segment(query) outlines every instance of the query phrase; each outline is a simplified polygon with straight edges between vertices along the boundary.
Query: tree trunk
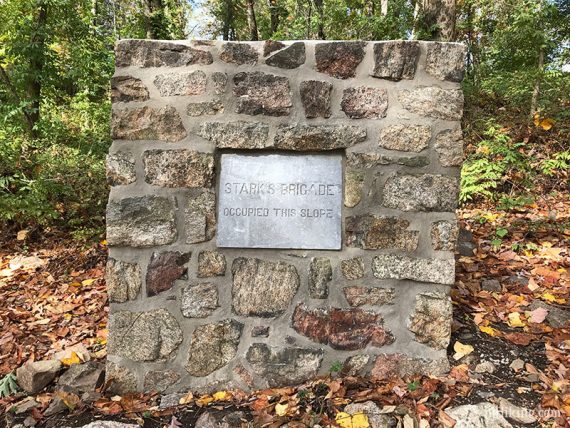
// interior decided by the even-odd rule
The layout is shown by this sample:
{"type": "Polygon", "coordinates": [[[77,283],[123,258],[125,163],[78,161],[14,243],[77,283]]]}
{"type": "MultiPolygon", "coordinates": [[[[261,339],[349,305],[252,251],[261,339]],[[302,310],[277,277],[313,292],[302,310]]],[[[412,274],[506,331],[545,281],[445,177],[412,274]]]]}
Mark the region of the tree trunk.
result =
{"type": "Polygon", "coordinates": [[[31,38],[30,44],[35,47],[32,55],[30,59],[30,71],[27,77],[27,97],[30,102],[30,107],[27,114],[31,127],[31,133],[33,137],[37,137],[37,131],[35,128],[41,117],[40,113],[41,101],[41,92],[42,86],[41,77],[43,73],[45,58],[45,35],[48,12],[47,4],[42,0],[39,5],[39,11],[36,23],[36,29],[31,38]]]}
{"type": "Polygon", "coordinates": [[[540,93],[540,89],[542,77],[542,74],[544,66],[544,49],[542,46],[539,50],[538,63],[538,75],[534,85],[531,102],[530,117],[533,118],[538,109],[538,102],[540,93]]]}
{"type": "Polygon", "coordinates": [[[388,0],[381,0],[381,15],[383,16],[387,16],[388,12],[388,0]]]}
{"type": "Polygon", "coordinates": [[[271,35],[272,35],[277,32],[279,24],[279,13],[277,5],[277,0],[268,0],[268,4],[270,15],[270,27],[271,35]]]}
{"type": "Polygon", "coordinates": [[[312,1],[308,1],[308,10],[306,20],[306,39],[311,39],[311,35],[312,7],[312,1]]]}
{"type": "Polygon", "coordinates": [[[325,40],[324,25],[324,15],[323,0],[314,0],[315,6],[317,10],[319,16],[317,33],[317,37],[322,40],[325,40]]]}
{"type": "Polygon", "coordinates": [[[254,6],[255,0],[247,0],[247,16],[248,24],[250,32],[250,41],[258,41],[259,38],[256,19],[254,6]]]}
{"type": "Polygon", "coordinates": [[[456,0],[417,0],[415,12],[415,18],[414,33],[417,33],[419,29],[423,29],[428,40],[453,41],[455,37],[455,20],[456,0]]]}
{"type": "Polygon", "coordinates": [[[227,41],[231,39],[232,30],[233,24],[233,13],[232,0],[224,0],[225,7],[225,11],[223,20],[222,33],[222,38],[227,41]]]}
{"type": "Polygon", "coordinates": [[[167,38],[163,36],[165,29],[163,25],[164,6],[162,0],[146,0],[147,4],[147,9],[148,13],[147,20],[147,39],[156,39],[167,38]]]}

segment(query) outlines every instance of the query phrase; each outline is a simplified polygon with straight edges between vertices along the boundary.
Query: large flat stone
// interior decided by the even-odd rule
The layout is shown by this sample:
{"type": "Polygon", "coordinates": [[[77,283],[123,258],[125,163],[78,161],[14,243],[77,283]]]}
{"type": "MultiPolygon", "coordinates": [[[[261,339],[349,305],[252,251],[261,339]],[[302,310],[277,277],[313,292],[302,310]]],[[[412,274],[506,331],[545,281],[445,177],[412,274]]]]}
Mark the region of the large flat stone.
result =
{"type": "Polygon", "coordinates": [[[166,106],[158,109],[145,106],[145,107],[129,109],[113,109],[111,123],[112,135],[114,139],[133,140],[159,140],[173,142],[179,141],[186,137],[187,133],[185,129],[179,114],[175,108],[171,106],[166,106]]]}
{"type": "Polygon", "coordinates": [[[496,406],[490,403],[484,403],[482,402],[475,405],[469,404],[446,409],[445,410],[446,414],[456,421],[454,428],[512,428],[512,425],[505,419],[496,406]]]}
{"type": "Polygon", "coordinates": [[[227,365],[236,355],[238,346],[244,325],[232,319],[227,319],[217,323],[207,324],[197,327],[194,331],[191,338],[188,362],[185,369],[193,376],[201,377],[206,376],[227,365]]]}
{"type": "Polygon", "coordinates": [[[374,44],[374,65],[370,75],[374,77],[382,78],[392,80],[413,79],[415,75],[416,65],[420,55],[420,49],[419,42],[415,41],[387,41],[374,44]]]}
{"type": "Polygon", "coordinates": [[[251,316],[272,317],[282,314],[289,306],[299,287],[299,276],[294,266],[283,262],[274,262],[251,258],[235,258],[232,265],[233,283],[232,287],[233,309],[238,315],[251,316]]]}
{"type": "Polygon", "coordinates": [[[268,141],[269,128],[267,124],[255,122],[237,121],[232,122],[206,122],[202,124],[198,133],[202,137],[214,143],[217,148],[254,149],[259,149],[267,147],[270,143],[268,141]]]}
{"type": "Polygon", "coordinates": [[[363,194],[365,176],[363,172],[359,171],[345,170],[344,193],[344,205],[347,207],[352,208],[356,206],[361,202],[363,194]]]}
{"type": "Polygon", "coordinates": [[[408,329],[415,334],[415,340],[425,344],[436,349],[446,349],[449,344],[451,335],[452,311],[452,304],[448,295],[444,293],[435,291],[422,293],[417,295],[414,311],[411,315],[408,322],[408,329]]]}
{"type": "Polygon", "coordinates": [[[416,258],[401,255],[391,254],[384,254],[374,257],[372,265],[373,274],[376,278],[383,279],[397,279],[401,280],[405,279],[422,282],[445,284],[452,285],[455,280],[455,259],[438,259],[416,258]]]}
{"type": "Polygon", "coordinates": [[[379,146],[386,149],[410,152],[420,152],[428,147],[431,136],[431,129],[429,125],[398,124],[396,125],[392,125],[381,129],[379,139],[379,146]]]}
{"type": "Polygon", "coordinates": [[[432,42],[427,45],[426,72],[429,74],[441,80],[446,80],[456,82],[462,82],[464,71],[466,63],[467,49],[466,45],[458,43],[448,43],[432,42]]]}
{"type": "Polygon", "coordinates": [[[139,265],[136,263],[131,263],[109,258],[106,267],[106,278],[107,292],[110,302],[117,303],[122,303],[127,301],[136,299],[140,292],[142,284],[142,279],[139,265]]]}
{"type": "Polygon", "coordinates": [[[328,286],[329,282],[332,281],[332,268],[330,259],[322,257],[312,257],[309,267],[308,278],[308,288],[310,297],[318,299],[326,299],[329,293],[328,286]]]}
{"type": "Polygon", "coordinates": [[[331,116],[331,97],[333,86],[331,83],[323,81],[311,80],[300,82],[300,94],[305,113],[305,117],[310,118],[322,117],[327,118],[331,116]]]}
{"type": "Polygon", "coordinates": [[[116,76],[111,79],[111,100],[113,103],[134,101],[139,102],[145,101],[149,99],[149,94],[148,90],[144,84],[140,79],[129,76],[116,76]]]}
{"type": "Polygon", "coordinates": [[[410,356],[403,354],[381,354],[376,359],[370,374],[372,379],[376,381],[385,381],[394,378],[403,378],[418,375],[440,376],[448,372],[450,367],[446,356],[433,360],[410,356]]]}
{"type": "Polygon", "coordinates": [[[16,369],[16,377],[18,385],[26,392],[29,394],[37,394],[45,387],[52,382],[61,368],[61,363],[56,360],[46,360],[40,361],[29,362],[16,369]]]}
{"type": "Polygon", "coordinates": [[[343,350],[353,350],[362,349],[369,345],[378,347],[392,343],[394,339],[391,333],[383,327],[383,318],[376,313],[357,309],[325,308],[317,308],[311,309],[300,303],[295,309],[292,320],[292,327],[299,333],[318,343],[327,344],[334,349],[343,350]]]}
{"type": "Polygon", "coordinates": [[[205,278],[219,276],[224,276],[226,271],[226,259],[223,253],[216,251],[200,251],[198,259],[198,265],[197,276],[200,278],[205,278]]]}
{"type": "Polygon", "coordinates": [[[181,279],[186,277],[187,271],[185,265],[190,259],[191,253],[183,253],[175,251],[168,251],[160,253],[153,253],[147,268],[146,279],[146,288],[148,296],[153,296],[170,289],[174,286],[176,280],[181,279]]]}
{"type": "Polygon", "coordinates": [[[464,99],[462,89],[444,89],[429,86],[425,87],[421,87],[411,90],[401,90],[398,95],[398,98],[403,107],[410,112],[429,117],[446,120],[460,120],[463,115],[463,105],[464,99]]]}
{"type": "Polygon", "coordinates": [[[256,49],[252,46],[248,44],[244,43],[228,42],[223,45],[220,53],[219,57],[223,62],[236,64],[241,65],[245,64],[254,65],[257,63],[258,53],[256,49]]]}
{"type": "Polygon", "coordinates": [[[444,220],[432,223],[430,233],[433,250],[446,251],[454,251],[458,240],[459,229],[456,221],[444,220]]]}
{"type": "Polygon", "coordinates": [[[135,160],[131,154],[123,152],[117,152],[106,156],[106,175],[107,181],[111,186],[124,185],[130,184],[136,181],[135,160]]]}
{"type": "Polygon", "coordinates": [[[174,213],[175,209],[174,199],[155,196],[142,196],[109,201],[107,208],[107,241],[110,246],[121,246],[148,247],[173,243],[177,236],[174,213]]]}
{"type": "Polygon", "coordinates": [[[457,204],[459,189],[459,184],[456,178],[442,175],[424,174],[422,175],[394,175],[388,179],[385,185],[383,193],[383,204],[385,207],[398,209],[404,211],[431,211],[452,212],[457,208],[457,204]]]}
{"type": "Polygon", "coordinates": [[[387,113],[388,103],[388,94],[386,89],[361,86],[344,89],[341,104],[341,109],[350,119],[377,119],[385,117],[387,113]]]}
{"type": "Polygon", "coordinates": [[[350,147],[366,139],[366,130],[360,127],[343,125],[305,125],[301,124],[291,125],[283,124],[278,127],[274,142],[277,149],[305,151],[333,150],[350,147]]]}
{"type": "Polygon", "coordinates": [[[294,69],[304,64],[306,59],[305,48],[305,42],[295,42],[274,54],[266,59],[265,63],[270,66],[286,69],[294,69]]]}
{"type": "Polygon", "coordinates": [[[181,303],[181,310],[184,317],[191,318],[205,318],[212,314],[218,307],[218,289],[216,285],[211,283],[201,283],[189,285],[182,290],[181,303]]]}
{"type": "Polygon", "coordinates": [[[107,387],[107,391],[111,392],[111,393],[124,395],[125,394],[136,392],[138,388],[138,383],[136,375],[130,370],[124,366],[114,363],[108,360],[107,359],[105,373],[105,384],[107,387]]]}
{"type": "Polygon", "coordinates": [[[438,133],[435,138],[434,148],[438,154],[440,164],[445,167],[454,166],[461,166],[463,159],[463,135],[459,126],[453,129],[444,130],[438,133]]]}
{"type": "Polygon", "coordinates": [[[252,367],[255,373],[267,382],[270,387],[288,386],[298,384],[314,377],[318,372],[323,356],[323,351],[319,349],[301,348],[285,348],[279,349],[271,348],[267,345],[263,343],[254,343],[247,352],[246,358],[252,367]]]}
{"type": "Polygon", "coordinates": [[[315,45],[315,58],[317,71],[324,73],[336,78],[343,79],[347,79],[355,76],[357,67],[363,59],[365,54],[364,52],[365,42],[353,41],[340,41],[338,42],[333,42],[319,43],[315,45]]]}
{"type": "Polygon", "coordinates": [[[195,197],[189,198],[187,205],[184,212],[184,221],[186,236],[186,243],[190,244],[208,241],[214,237],[216,231],[215,196],[215,192],[207,190],[195,197]]]}
{"type": "Polygon", "coordinates": [[[417,248],[419,240],[419,231],[413,230],[407,230],[410,224],[407,220],[395,217],[389,217],[370,215],[355,216],[347,217],[345,230],[346,236],[347,246],[358,247],[364,249],[396,249],[404,251],[413,251],[417,248]]]}
{"type": "Polygon", "coordinates": [[[157,149],[152,150],[148,150],[143,153],[143,162],[145,174],[145,181],[150,184],[155,186],[166,187],[208,188],[213,185],[214,173],[214,156],[210,153],[203,153],[192,150],[182,149],[167,150],[157,149]]]}
{"type": "Polygon", "coordinates": [[[355,280],[364,277],[364,272],[365,268],[364,265],[364,261],[362,257],[356,257],[349,259],[341,260],[340,270],[341,270],[343,276],[348,280],[355,280]]]}
{"type": "Polygon", "coordinates": [[[181,328],[175,318],[165,308],[144,312],[136,312],[122,311],[111,314],[109,318],[109,329],[108,354],[118,356],[139,362],[146,361],[153,361],[168,358],[178,347],[182,341],[183,336],[181,328]]]}
{"type": "Polygon", "coordinates": [[[351,307],[357,307],[366,305],[377,306],[393,303],[395,296],[395,289],[393,288],[365,287],[361,286],[352,286],[348,287],[344,287],[343,292],[348,302],[351,307]]]}
{"type": "Polygon", "coordinates": [[[170,96],[183,96],[200,95],[206,93],[207,76],[203,71],[198,70],[191,72],[180,72],[161,74],[156,76],[154,80],[154,84],[158,90],[161,96],[165,97],[170,96]]]}
{"type": "Polygon", "coordinates": [[[244,114],[253,115],[261,114],[271,116],[285,116],[289,114],[292,107],[292,100],[291,91],[288,78],[280,76],[258,72],[241,72],[234,75],[233,79],[234,83],[233,93],[236,98],[236,107],[235,112],[244,114]]]}
{"type": "Polygon", "coordinates": [[[118,41],[115,50],[115,61],[116,67],[126,67],[130,66],[147,67],[159,67],[163,66],[178,67],[192,65],[207,65],[213,62],[212,56],[209,52],[178,43],[152,40],[131,39],[118,41]]]}

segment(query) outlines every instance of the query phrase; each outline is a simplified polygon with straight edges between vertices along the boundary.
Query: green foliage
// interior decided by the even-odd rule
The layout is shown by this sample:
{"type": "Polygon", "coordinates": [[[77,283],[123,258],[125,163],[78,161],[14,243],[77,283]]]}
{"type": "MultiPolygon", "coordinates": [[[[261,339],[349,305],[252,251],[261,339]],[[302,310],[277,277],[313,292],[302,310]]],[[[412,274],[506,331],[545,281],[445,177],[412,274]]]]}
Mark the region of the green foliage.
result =
{"type": "Polygon", "coordinates": [[[109,2],[102,0],[7,0],[0,3],[0,85],[0,225],[9,224],[45,227],[55,226],[69,229],[80,238],[101,234],[104,223],[104,212],[108,191],[105,181],[104,159],[111,142],[109,124],[110,111],[109,82],[114,70],[113,46],[117,38],[146,36],[155,33],[162,38],[184,38],[188,2],[176,0],[160,0],[161,7],[151,12],[146,9],[147,2],[142,0],[109,2]]]}
{"type": "Polygon", "coordinates": [[[518,151],[524,143],[513,143],[511,139],[506,133],[492,124],[485,133],[486,138],[480,141],[476,152],[467,158],[463,166],[461,177],[460,201],[464,202],[472,200],[477,197],[484,197],[494,200],[500,195],[501,188],[508,184],[508,175],[512,170],[526,171],[528,167],[528,160],[518,151]]]}
{"type": "Polygon", "coordinates": [[[16,393],[20,390],[16,382],[16,377],[13,373],[9,373],[0,379],[0,398],[7,397],[16,393]]]}
{"type": "Polygon", "coordinates": [[[332,373],[338,373],[342,370],[343,366],[342,362],[338,361],[334,361],[331,366],[330,371],[332,373]]]}
{"type": "MultiPolygon", "coordinates": [[[[349,0],[329,0],[323,2],[323,31],[327,39],[333,40],[350,39],[377,40],[406,38],[413,25],[413,6],[409,0],[389,0],[388,5],[388,13],[383,17],[380,8],[380,2],[349,0]]],[[[288,40],[317,38],[320,17],[314,1],[284,0],[277,0],[272,10],[280,23],[274,33],[271,27],[271,16],[272,8],[269,1],[255,1],[255,8],[258,30],[261,39],[288,40]]],[[[207,38],[227,36],[231,40],[249,40],[250,35],[247,22],[247,9],[245,0],[206,0],[203,6],[206,14],[214,18],[198,28],[199,35],[207,38]]]]}
{"type": "Polygon", "coordinates": [[[407,385],[407,389],[412,392],[416,390],[417,390],[420,385],[420,382],[417,380],[410,382],[407,385]]]}

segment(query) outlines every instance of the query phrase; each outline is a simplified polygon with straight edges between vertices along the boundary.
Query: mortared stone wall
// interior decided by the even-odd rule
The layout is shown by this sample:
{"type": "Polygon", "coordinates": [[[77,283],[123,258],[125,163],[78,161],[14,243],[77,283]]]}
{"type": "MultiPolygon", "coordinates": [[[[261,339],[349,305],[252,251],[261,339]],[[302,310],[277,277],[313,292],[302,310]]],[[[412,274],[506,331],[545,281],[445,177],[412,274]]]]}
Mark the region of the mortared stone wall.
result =
{"type": "Polygon", "coordinates": [[[456,219],[459,168],[462,161],[462,80],[466,51],[462,44],[408,41],[364,42],[360,41],[226,42],[121,40],[116,47],[116,73],[112,80],[112,130],[114,141],[107,159],[108,180],[112,187],[107,210],[107,239],[110,250],[107,275],[110,310],[107,375],[111,389],[120,392],[150,390],[165,392],[240,388],[247,389],[298,383],[341,364],[343,373],[383,378],[420,372],[436,374],[448,370],[446,351],[450,338],[452,307],[448,294],[454,279],[454,247],[458,231],[456,219]],[[344,205],[342,215],[343,242],[341,251],[216,248],[216,182],[219,154],[228,150],[246,152],[251,150],[312,152],[335,150],[344,153],[344,205]]]}

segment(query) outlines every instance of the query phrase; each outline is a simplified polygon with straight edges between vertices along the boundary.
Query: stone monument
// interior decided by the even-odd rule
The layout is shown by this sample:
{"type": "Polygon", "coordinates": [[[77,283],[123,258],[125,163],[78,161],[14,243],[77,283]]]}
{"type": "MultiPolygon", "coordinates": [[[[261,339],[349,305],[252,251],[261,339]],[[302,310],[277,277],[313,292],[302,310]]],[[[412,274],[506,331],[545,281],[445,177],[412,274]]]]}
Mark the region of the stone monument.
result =
{"type": "Polygon", "coordinates": [[[108,180],[112,187],[107,210],[107,239],[110,251],[106,275],[110,303],[107,378],[114,392],[249,389],[300,383],[341,364],[343,374],[371,376],[378,379],[421,372],[437,374],[448,370],[446,351],[450,338],[452,309],[448,291],[454,280],[454,253],[459,170],[462,160],[462,80],[466,51],[462,44],[408,41],[352,41],[234,42],[121,40],[116,47],[116,73],[112,80],[112,129],[114,141],[107,159],[108,180]]]}

